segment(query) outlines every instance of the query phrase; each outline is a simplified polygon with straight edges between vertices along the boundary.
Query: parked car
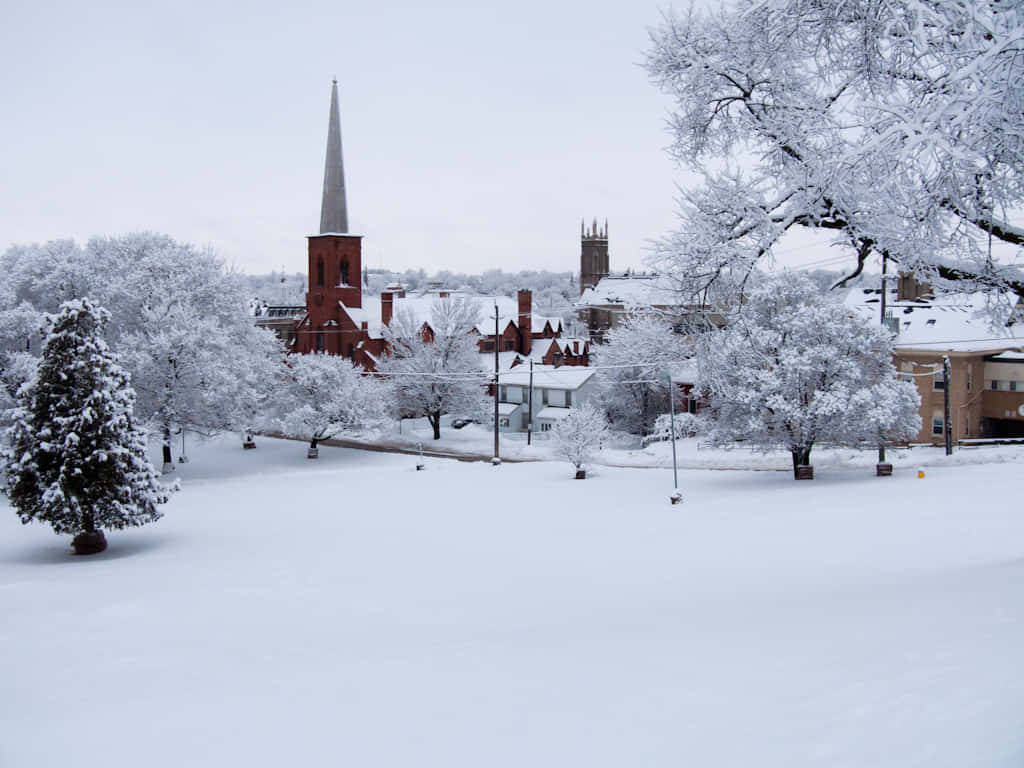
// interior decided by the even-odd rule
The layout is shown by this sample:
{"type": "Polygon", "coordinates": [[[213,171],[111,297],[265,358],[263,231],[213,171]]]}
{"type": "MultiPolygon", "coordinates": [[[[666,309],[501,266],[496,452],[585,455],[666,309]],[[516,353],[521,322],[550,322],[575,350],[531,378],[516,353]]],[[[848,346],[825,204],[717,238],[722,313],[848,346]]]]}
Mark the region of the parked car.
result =
{"type": "Polygon", "coordinates": [[[479,420],[470,418],[457,418],[452,421],[452,427],[455,429],[461,429],[467,425],[472,423],[480,424],[479,420]]]}

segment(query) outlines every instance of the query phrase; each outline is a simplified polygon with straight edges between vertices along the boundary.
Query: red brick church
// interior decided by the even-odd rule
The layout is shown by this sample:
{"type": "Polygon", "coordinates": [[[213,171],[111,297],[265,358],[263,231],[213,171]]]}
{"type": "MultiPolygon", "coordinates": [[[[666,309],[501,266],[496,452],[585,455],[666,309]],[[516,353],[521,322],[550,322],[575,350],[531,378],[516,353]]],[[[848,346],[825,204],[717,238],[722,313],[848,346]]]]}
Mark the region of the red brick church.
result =
{"type": "MultiPolygon", "coordinates": [[[[443,291],[424,296],[408,297],[399,289],[364,298],[362,291],[361,236],[349,233],[342,156],[337,81],[332,84],[326,159],[319,234],[308,236],[308,288],[305,314],[296,322],[292,350],[299,353],[321,352],[346,356],[371,371],[385,350],[382,329],[401,305],[421,317],[429,328],[429,304],[450,294],[443,291]]],[[[481,351],[493,354],[495,348],[506,357],[508,366],[530,359],[543,364],[587,365],[589,361],[589,342],[581,339],[562,339],[562,318],[533,315],[531,291],[520,290],[516,299],[505,297],[476,297],[488,318],[476,327],[481,351]],[[498,306],[499,336],[495,338],[493,306],[498,306]]]]}

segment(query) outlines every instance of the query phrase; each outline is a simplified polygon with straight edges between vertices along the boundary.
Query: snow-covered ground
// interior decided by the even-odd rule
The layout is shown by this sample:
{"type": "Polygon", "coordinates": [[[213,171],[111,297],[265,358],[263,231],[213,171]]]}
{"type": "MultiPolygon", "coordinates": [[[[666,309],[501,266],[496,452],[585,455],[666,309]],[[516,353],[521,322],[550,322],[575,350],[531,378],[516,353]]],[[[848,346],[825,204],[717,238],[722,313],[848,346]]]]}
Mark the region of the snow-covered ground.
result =
{"type": "Polygon", "coordinates": [[[671,471],[599,466],[581,483],[563,462],[490,465],[427,458],[427,471],[417,473],[413,457],[322,447],[319,461],[306,461],[302,443],[261,439],[255,452],[226,439],[188,447],[192,462],[179,468],[184,488],[165,506],[165,519],[145,528],[109,534],[109,551],[90,558],[71,558],[65,539],[40,526],[21,527],[7,505],[0,507],[0,766],[25,766],[516,766],[830,766],[1021,766],[1024,754],[1024,515],[1019,504],[1020,466],[1013,451],[991,452],[1011,463],[929,466],[923,480],[905,463],[889,479],[837,465],[808,484],[781,472],[689,470],[679,474],[686,503],[670,506],[671,471]]]}
{"type": "MultiPolygon", "coordinates": [[[[459,430],[450,427],[450,417],[443,417],[440,440],[433,440],[431,430],[425,419],[408,419],[388,431],[371,436],[366,442],[414,449],[420,444],[425,451],[435,450],[454,453],[473,453],[489,457],[493,452],[493,430],[482,425],[471,424],[459,430]]],[[[676,449],[678,467],[688,469],[747,469],[793,471],[790,453],[781,450],[767,453],[738,447],[731,449],[709,447],[701,437],[677,440],[676,449]]],[[[963,464],[1024,463],[1024,444],[1013,446],[994,446],[982,445],[956,448],[953,456],[946,456],[942,446],[923,446],[887,449],[887,460],[897,468],[912,469],[963,464]]],[[[618,433],[596,459],[598,465],[629,467],[661,467],[671,471],[672,461],[671,442],[659,442],[640,448],[638,438],[618,433]]],[[[839,468],[862,468],[873,472],[877,459],[877,449],[862,450],[817,446],[812,450],[811,461],[817,471],[839,468]]],[[[501,433],[499,450],[503,458],[551,460],[554,456],[548,435],[535,433],[529,446],[525,433],[501,433]]]]}

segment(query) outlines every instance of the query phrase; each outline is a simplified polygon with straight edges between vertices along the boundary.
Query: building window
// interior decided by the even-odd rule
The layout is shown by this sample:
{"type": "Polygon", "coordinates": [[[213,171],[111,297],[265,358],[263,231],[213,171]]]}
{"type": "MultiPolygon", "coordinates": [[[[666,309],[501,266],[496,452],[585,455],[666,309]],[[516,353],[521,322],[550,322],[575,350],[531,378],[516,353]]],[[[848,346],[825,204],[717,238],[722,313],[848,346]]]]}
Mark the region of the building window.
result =
{"type": "Polygon", "coordinates": [[[483,341],[483,348],[484,352],[494,352],[494,341],[483,341]]]}
{"type": "Polygon", "coordinates": [[[991,390],[996,391],[1000,390],[1000,381],[998,380],[991,380],[991,390]]]}
{"type": "Polygon", "coordinates": [[[321,332],[317,332],[315,339],[316,351],[321,352],[324,350],[324,334],[321,332]]]}
{"type": "Polygon", "coordinates": [[[551,431],[553,425],[549,422],[540,422],[540,432],[546,432],[551,431]]]}
{"type": "Polygon", "coordinates": [[[940,373],[936,373],[933,378],[933,390],[940,391],[945,390],[945,381],[943,375],[940,373]]]}
{"type": "Polygon", "coordinates": [[[1014,380],[1012,380],[1008,382],[1009,387],[1009,391],[1013,392],[1017,391],[1017,383],[1019,383],[1014,380]]]}
{"type": "Polygon", "coordinates": [[[570,391],[566,391],[565,396],[565,405],[567,408],[572,407],[572,394],[570,391]]]}
{"type": "Polygon", "coordinates": [[[548,405],[548,397],[549,393],[547,389],[542,389],[541,391],[542,395],[541,399],[543,407],[548,405]]]}
{"type": "Polygon", "coordinates": [[[940,436],[944,435],[944,420],[941,415],[939,416],[934,416],[932,422],[932,434],[936,436],[940,436]]]}
{"type": "Polygon", "coordinates": [[[320,287],[324,286],[324,264],[322,258],[318,258],[317,265],[317,280],[316,285],[320,287]]]}
{"type": "Polygon", "coordinates": [[[504,340],[504,351],[514,351],[514,340],[504,340]]]}
{"type": "Polygon", "coordinates": [[[349,285],[349,266],[347,260],[342,259],[340,263],[339,268],[339,285],[349,285]]]}
{"type": "Polygon", "coordinates": [[[973,366],[969,364],[967,367],[967,379],[966,383],[968,392],[972,391],[973,378],[972,374],[972,370],[973,366]]]}

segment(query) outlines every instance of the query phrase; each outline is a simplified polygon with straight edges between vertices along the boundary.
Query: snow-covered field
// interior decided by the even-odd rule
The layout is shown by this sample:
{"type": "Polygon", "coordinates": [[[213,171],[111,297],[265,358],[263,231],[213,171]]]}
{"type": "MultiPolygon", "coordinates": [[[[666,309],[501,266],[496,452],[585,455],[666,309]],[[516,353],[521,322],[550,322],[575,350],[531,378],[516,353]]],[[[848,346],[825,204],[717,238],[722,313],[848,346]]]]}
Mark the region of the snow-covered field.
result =
{"type": "MultiPolygon", "coordinates": [[[[459,430],[450,428],[450,417],[444,417],[440,440],[435,441],[426,419],[408,419],[388,431],[372,435],[372,442],[413,449],[421,444],[425,451],[435,450],[454,453],[473,453],[490,457],[493,452],[493,431],[488,427],[472,424],[459,430]]],[[[709,447],[703,438],[678,439],[676,448],[678,467],[690,469],[747,469],[793,471],[790,453],[782,450],[768,452],[754,451],[740,446],[730,449],[709,447]]],[[[930,445],[911,448],[888,448],[886,459],[898,468],[946,467],[959,464],[1024,463],[1024,444],[1005,446],[974,445],[956,449],[954,456],[946,456],[943,447],[930,445]]],[[[638,438],[617,432],[595,462],[609,466],[638,467],[661,467],[671,471],[672,450],[670,442],[656,442],[640,448],[638,438]]],[[[811,455],[811,462],[817,470],[859,467],[873,472],[877,459],[877,449],[863,450],[815,446],[811,455]]],[[[547,460],[554,458],[553,445],[546,434],[535,434],[528,446],[525,433],[501,433],[500,451],[502,458],[522,460],[547,460]]]]}
{"type": "Polygon", "coordinates": [[[100,557],[72,558],[66,542],[41,526],[22,527],[6,504],[0,507],[0,766],[492,766],[859,766],[1020,766],[1024,761],[1024,518],[1019,501],[1020,463],[930,466],[923,480],[904,462],[890,479],[838,466],[803,484],[784,472],[686,471],[679,475],[686,503],[670,506],[671,471],[598,466],[586,482],[575,481],[567,464],[544,462],[492,466],[427,458],[427,471],[415,472],[415,458],[323,447],[320,461],[306,461],[302,443],[261,439],[257,451],[243,452],[231,438],[189,448],[191,463],[178,469],[184,484],[154,526],[110,534],[110,549],[100,557]]]}

